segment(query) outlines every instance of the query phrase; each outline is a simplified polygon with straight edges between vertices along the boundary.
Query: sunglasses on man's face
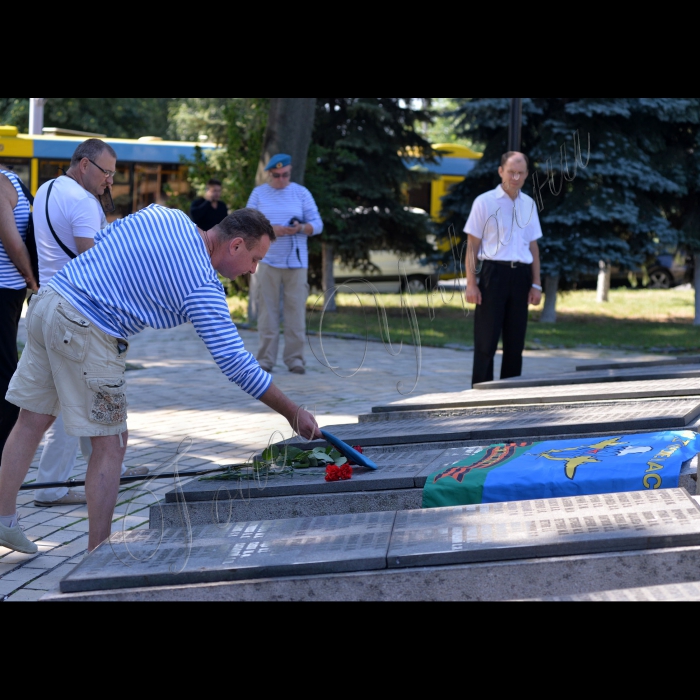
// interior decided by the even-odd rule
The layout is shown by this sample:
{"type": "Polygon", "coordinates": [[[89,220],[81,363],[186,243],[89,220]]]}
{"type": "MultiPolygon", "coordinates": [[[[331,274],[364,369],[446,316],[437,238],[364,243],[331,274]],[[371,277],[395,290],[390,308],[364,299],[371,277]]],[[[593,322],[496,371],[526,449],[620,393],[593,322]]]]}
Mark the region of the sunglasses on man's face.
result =
{"type": "Polygon", "coordinates": [[[292,174],[288,172],[286,173],[273,173],[273,177],[276,179],[280,179],[281,178],[285,179],[289,179],[291,175],[292,174]]]}

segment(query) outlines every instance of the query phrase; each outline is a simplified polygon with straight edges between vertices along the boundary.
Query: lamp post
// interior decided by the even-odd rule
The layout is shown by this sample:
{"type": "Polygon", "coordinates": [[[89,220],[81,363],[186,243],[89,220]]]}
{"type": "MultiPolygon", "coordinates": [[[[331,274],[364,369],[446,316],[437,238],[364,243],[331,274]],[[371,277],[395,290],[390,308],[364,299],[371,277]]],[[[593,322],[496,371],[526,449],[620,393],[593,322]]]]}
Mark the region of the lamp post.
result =
{"type": "Polygon", "coordinates": [[[522,102],[523,98],[510,98],[511,103],[510,108],[509,135],[509,151],[515,151],[520,152],[522,148],[522,102]]]}
{"type": "Polygon", "coordinates": [[[29,127],[29,135],[43,135],[44,117],[44,107],[46,102],[46,98],[30,98],[29,127]]]}

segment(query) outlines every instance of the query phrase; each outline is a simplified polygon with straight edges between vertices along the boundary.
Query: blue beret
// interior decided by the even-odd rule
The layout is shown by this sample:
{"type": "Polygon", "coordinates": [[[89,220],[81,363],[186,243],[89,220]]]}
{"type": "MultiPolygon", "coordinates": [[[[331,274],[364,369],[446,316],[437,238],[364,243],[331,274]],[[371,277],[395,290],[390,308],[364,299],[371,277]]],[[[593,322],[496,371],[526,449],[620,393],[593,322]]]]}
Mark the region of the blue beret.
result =
{"type": "Polygon", "coordinates": [[[283,168],[292,164],[292,159],[290,155],[283,154],[279,154],[272,157],[269,162],[265,170],[267,171],[279,169],[283,168]]]}

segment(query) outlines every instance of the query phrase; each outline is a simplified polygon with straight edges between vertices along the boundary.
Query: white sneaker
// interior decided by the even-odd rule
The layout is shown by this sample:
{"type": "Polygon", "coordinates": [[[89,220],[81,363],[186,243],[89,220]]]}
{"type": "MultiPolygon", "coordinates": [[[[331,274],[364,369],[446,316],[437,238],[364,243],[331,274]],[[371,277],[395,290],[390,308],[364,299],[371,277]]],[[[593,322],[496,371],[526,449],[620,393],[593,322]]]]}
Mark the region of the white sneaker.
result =
{"type": "Polygon", "coordinates": [[[9,528],[0,524],[0,546],[4,547],[17,552],[27,554],[35,554],[39,551],[37,545],[30,541],[24,534],[23,530],[18,524],[13,528],[9,528]]]}

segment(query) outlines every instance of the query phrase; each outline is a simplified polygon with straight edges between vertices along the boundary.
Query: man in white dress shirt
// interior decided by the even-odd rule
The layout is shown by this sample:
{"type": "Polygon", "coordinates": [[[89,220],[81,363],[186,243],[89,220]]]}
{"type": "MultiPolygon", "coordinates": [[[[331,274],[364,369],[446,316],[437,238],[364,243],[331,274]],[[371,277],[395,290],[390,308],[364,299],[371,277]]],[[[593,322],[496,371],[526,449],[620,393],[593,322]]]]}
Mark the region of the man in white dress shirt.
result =
{"type": "Polygon", "coordinates": [[[538,241],[542,236],[536,202],[521,191],[529,175],[527,156],[521,153],[509,152],[503,156],[499,173],[502,183],[494,190],[478,197],[474,204],[464,232],[468,234],[467,271],[467,302],[476,305],[475,324],[475,348],[472,386],[494,380],[494,358],[502,335],[503,341],[502,379],[521,376],[528,319],[529,305],[538,306],[542,299],[540,260],[538,241]]]}

